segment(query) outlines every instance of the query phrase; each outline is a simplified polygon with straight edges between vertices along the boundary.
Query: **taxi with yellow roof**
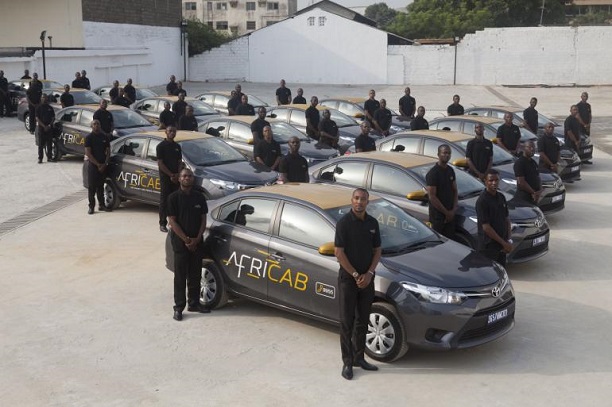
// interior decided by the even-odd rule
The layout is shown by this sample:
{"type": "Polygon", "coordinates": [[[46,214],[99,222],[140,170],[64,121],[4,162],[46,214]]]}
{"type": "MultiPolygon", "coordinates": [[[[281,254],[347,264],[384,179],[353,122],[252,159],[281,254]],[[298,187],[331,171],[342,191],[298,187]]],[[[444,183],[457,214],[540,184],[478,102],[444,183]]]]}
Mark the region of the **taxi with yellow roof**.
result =
{"type": "MultiPolygon", "coordinates": [[[[231,295],[241,297],[323,322],[339,324],[338,276],[339,266],[334,254],[335,223],[351,210],[352,189],[329,185],[288,183],[242,191],[210,204],[205,237],[207,253],[203,261],[200,302],[210,308],[220,308],[226,304],[231,295]]],[[[369,357],[379,361],[390,362],[402,357],[410,347],[440,350],[474,347],[502,337],[512,329],[514,324],[515,300],[512,285],[504,268],[460,244],[440,238],[436,233],[392,203],[371,193],[367,212],[378,220],[382,239],[382,258],[375,272],[375,297],[371,312],[365,350],[369,357]]],[[[173,252],[169,239],[166,243],[166,266],[173,271],[173,252]]]]}
{"type": "MultiPolygon", "coordinates": [[[[365,119],[365,110],[364,105],[367,99],[364,97],[338,97],[334,98],[324,98],[319,100],[319,104],[339,110],[341,112],[361,121],[365,119]]],[[[387,99],[387,108],[392,112],[392,117],[391,126],[389,130],[391,134],[410,129],[410,125],[411,119],[400,115],[390,107],[389,101],[387,99]]]]}
{"type": "MultiPolygon", "coordinates": [[[[393,202],[410,214],[425,222],[428,222],[428,199],[426,191],[426,174],[436,163],[438,159],[410,153],[373,151],[342,156],[312,167],[309,171],[312,182],[365,188],[393,202]]],[[[550,235],[549,227],[542,211],[535,206],[513,203],[511,195],[500,191],[507,198],[512,230],[513,249],[507,256],[508,263],[526,262],[547,254],[550,235]]],[[[478,247],[478,231],[475,205],[478,198],[484,189],[484,184],[465,172],[456,168],[455,172],[458,191],[458,207],[456,215],[456,240],[474,249],[478,247]]]]}
{"type": "MultiPolygon", "coordinates": [[[[159,119],[160,114],[164,109],[164,103],[169,102],[172,110],[172,105],[178,100],[178,96],[151,96],[136,102],[130,106],[131,109],[137,112],[153,124],[157,126],[160,124],[159,119]]],[[[218,115],[218,112],[209,105],[195,98],[189,97],[185,97],[185,102],[194,108],[194,115],[199,121],[207,116],[218,115]]]]}
{"type": "MultiPolygon", "coordinates": [[[[228,103],[231,97],[231,91],[208,91],[194,97],[204,102],[211,106],[220,114],[225,115],[229,115],[228,103]]],[[[255,113],[259,107],[264,107],[268,108],[269,104],[257,97],[251,94],[246,94],[248,98],[248,103],[254,107],[255,113]]]]}

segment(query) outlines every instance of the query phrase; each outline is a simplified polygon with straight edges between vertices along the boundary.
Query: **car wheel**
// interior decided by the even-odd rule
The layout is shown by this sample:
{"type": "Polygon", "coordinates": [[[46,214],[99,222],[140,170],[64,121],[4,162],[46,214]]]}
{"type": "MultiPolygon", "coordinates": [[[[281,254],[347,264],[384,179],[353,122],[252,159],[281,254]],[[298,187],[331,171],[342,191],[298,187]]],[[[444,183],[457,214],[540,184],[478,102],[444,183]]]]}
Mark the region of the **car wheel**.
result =
{"type": "Polygon", "coordinates": [[[476,245],[471,238],[466,235],[462,233],[459,232],[455,234],[455,241],[456,241],[461,244],[470,248],[476,250],[476,245]]]}
{"type": "Polygon", "coordinates": [[[119,207],[121,201],[117,190],[110,180],[105,180],[103,189],[104,193],[104,198],[105,206],[114,210],[119,207]]]}
{"type": "Polygon", "coordinates": [[[52,143],[52,158],[54,161],[58,161],[62,158],[63,154],[61,150],[59,138],[53,138],[52,143]]]}
{"type": "Polygon", "coordinates": [[[408,345],[406,339],[405,331],[394,307],[390,304],[382,302],[373,303],[370,314],[368,327],[368,331],[366,335],[366,345],[365,352],[372,359],[384,362],[391,362],[405,355],[408,349],[408,345]]]}
{"type": "Polygon", "coordinates": [[[200,295],[200,303],[210,309],[223,307],[228,302],[228,296],[223,278],[219,270],[213,262],[209,260],[204,260],[202,266],[202,271],[200,295]]]}
{"type": "Polygon", "coordinates": [[[34,128],[33,127],[30,122],[30,120],[29,113],[25,113],[24,116],[24,125],[25,129],[29,132],[30,132],[34,131],[30,129],[34,128]]]}

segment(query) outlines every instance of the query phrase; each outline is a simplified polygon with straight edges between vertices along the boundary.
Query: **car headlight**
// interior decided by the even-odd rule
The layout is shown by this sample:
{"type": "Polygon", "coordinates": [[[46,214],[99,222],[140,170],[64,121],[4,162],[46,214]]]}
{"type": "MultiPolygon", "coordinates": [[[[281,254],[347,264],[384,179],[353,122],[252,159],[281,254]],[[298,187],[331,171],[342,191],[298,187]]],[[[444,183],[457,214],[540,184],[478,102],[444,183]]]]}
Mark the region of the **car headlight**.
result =
{"type": "Polygon", "coordinates": [[[234,191],[238,190],[243,189],[243,186],[239,183],[222,180],[216,179],[210,179],[210,182],[221,189],[234,190],[234,191]]]}
{"type": "Polygon", "coordinates": [[[304,157],[309,164],[311,164],[315,162],[315,159],[311,157],[305,156],[304,157]]]}
{"type": "Polygon", "coordinates": [[[502,178],[502,182],[503,182],[510,185],[515,186],[517,185],[517,181],[516,179],[502,178]]]}
{"type": "Polygon", "coordinates": [[[500,290],[500,292],[504,290],[506,286],[510,283],[509,277],[506,270],[503,266],[496,262],[493,262],[493,267],[502,275],[501,280],[498,286],[500,290]]]}
{"type": "Polygon", "coordinates": [[[119,135],[117,131],[118,130],[114,130],[113,129],[112,134],[114,137],[119,137],[119,135]]]}
{"type": "Polygon", "coordinates": [[[447,304],[458,305],[464,302],[468,297],[463,293],[450,291],[442,288],[426,286],[409,282],[401,282],[402,287],[416,296],[420,301],[438,304],[447,304]]]}
{"type": "Polygon", "coordinates": [[[469,219],[475,223],[479,222],[478,221],[478,220],[477,216],[470,216],[469,219]]]}
{"type": "Polygon", "coordinates": [[[339,135],[339,140],[342,140],[346,142],[353,143],[355,139],[351,137],[347,136],[339,135]]]}

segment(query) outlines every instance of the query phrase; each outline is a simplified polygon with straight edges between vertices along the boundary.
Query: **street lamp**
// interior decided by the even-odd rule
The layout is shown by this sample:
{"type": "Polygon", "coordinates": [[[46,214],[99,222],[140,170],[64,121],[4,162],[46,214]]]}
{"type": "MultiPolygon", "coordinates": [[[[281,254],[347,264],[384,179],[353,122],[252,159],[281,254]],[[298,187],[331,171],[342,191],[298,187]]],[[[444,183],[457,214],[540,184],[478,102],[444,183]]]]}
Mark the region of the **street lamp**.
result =
{"type": "Polygon", "coordinates": [[[183,79],[185,81],[187,81],[186,73],[187,61],[187,52],[186,48],[187,38],[187,33],[188,21],[183,18],[180,23],[181,35],[181,54],[183,57],[184,72],[183,79]]]}
{"type": "Polygon", "coordinates": [[[46,30],[43,30],[41,33],[40,38],[42,45],[43,68],[43,79],[46,79],[46,68],[45,49],[46,30]]]}
{"type": "Polygon", "coordinates": [[[454,74],[453,85],[456,85],[457,67],[457,44],[459,43],[460,39],[459,37],[454,37],[454,74]]]}
{"type": "Polygon", "coordinates": [[[50,50],[52,47],[53,49],[52,40],[53,37],[49,35],[47,38],[48,38],[50,46],[49,44],[49,46],[50,50]]]}

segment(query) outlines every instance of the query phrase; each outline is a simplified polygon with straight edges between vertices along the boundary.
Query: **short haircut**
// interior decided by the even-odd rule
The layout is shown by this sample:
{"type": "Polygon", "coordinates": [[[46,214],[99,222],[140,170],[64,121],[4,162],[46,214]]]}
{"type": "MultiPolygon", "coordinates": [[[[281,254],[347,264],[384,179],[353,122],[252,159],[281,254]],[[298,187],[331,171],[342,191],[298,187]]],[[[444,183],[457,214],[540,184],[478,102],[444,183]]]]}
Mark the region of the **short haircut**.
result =
{"type": "Polygon", "coordinates": [[[357,188],[353,191],[352,196],[354,196],[356,192],[361,192],[365,193],[366,197],[369,198],[369,192],[364,188],[357,188]]]}
{"type": "Polygon", "coordinates": [[[496,169],[490,168],[485,174],[485,178],[489,177],[487,176],[490,175],[495,175],[499,177],[499,173],[496,169]]]}
{"type": "Polygon", "coordinates": [[[442,149],[446,148],[450,150],[450,145],[445,143],[446,144],[442,144],[438,146],[438,154],[440,154],[442,150],[442,149]]]}

